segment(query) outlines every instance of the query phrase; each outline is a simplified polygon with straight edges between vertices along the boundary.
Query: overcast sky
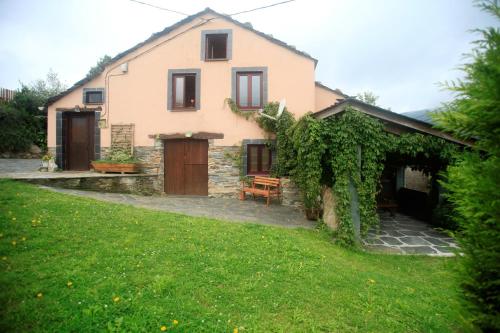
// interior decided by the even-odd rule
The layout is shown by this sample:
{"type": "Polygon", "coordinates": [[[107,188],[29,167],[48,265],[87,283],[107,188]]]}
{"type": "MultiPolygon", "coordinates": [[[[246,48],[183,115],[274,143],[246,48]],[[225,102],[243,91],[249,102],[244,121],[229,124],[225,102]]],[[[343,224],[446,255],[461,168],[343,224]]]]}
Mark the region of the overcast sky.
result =
{"type": "MultiPolygon", "coordinates": [[[[397,112],[409,111],[436,107],[451,97],[441,90],[436,83],[457,78],[461,73],[455,69],[464,62],[463,55],[471,50],[470,42],[477,38],[468,30],[480,27],[499,25],[492,17],[474,7],[472,0],[297,0],[291,3],[233,17],[242,22],[251,22],[254,28],[269,34],[310,54],[319,60],[316,70],[316,79],[333,88],[338,88],[350,95],[369,90],[380,96],[378,103],[397,112]]],[[[180,20],[183,16],[155,9],[126,0],[43,0],[0,0],[0,87],[14,89],[19,87],[19,82],[28,83],[39,78],[44,78],[50,67],[69,86],[85,76],[88,70],[104,53],[113,56],[144,40],[152,34],[180,20]]],[[[278,0],[235,1],[231,0],[186,0],[182,1],[164,0],[142,0],[149,3],[191,14],[209,7],[221,13],[232,13],[280,1],[278,0]]]]}

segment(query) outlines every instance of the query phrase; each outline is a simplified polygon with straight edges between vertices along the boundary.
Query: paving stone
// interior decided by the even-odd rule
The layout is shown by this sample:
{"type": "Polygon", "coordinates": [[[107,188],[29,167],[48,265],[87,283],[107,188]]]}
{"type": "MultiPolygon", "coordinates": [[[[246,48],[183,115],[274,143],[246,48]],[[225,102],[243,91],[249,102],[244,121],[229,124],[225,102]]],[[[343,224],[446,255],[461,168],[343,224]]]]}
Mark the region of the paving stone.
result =
{"type": "Polygon", "coordinates": [[[386,233],[388,236],[399,237],[405,236],[406,235],[397,230],[386,230],[386,233]]]}
{"type": "Polygon", "coordinates": [[[425,235],[423,233],[419,231],[407,230],[401,230],[397,231],[399,232],[405,236],[421,236],[425,235]]]}
{"type": "Polygon", "coordinates": [[[448,246],[448,243],[441,240],[437,238],[431,237],[421,237],[424,239],[434,245],[443,246],[448,246]]]}
{"type": "Polygon", "coordinates": [[[458,249],[453,247],[445,246],[435,246],[433,247],[439,251],[439,252],[446,253],[453,253],[457,252],[458,249]]]}
{"type": "Polygon", "coordinates": [[[386,237],[380,237],[381,240],[390,245],[402,245],[403,243],[396,238],[394,237],[390,237],[384,236],[386,237]]]}
{"type": "Polygon", "coordinates": [[[426,241],[421,237],[415,236],[407,236],[399,238],[400,241],[408,245],[430,245],[430,243],[426,241]]]}
{"type": "Polygon", "coordinates": [[[431,247],[429,246],[401,246],[400,248],[404,253],[411,254],[434,254],[438,252],[431,247]]]}
{"type": "Polygon", "coordinates": [[[363,240],[365,244],[374,245],[384,245],[384,242],[378,238],[372,237],[374,238],[367,238],[363,240]]]}

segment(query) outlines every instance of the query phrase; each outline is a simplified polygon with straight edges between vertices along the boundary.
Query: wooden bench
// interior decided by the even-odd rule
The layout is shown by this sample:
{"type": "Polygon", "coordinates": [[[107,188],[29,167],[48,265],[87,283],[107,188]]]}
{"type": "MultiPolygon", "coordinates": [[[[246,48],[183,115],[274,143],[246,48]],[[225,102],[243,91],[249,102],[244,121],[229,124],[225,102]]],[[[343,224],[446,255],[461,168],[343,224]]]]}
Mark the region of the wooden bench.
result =
{"type": "Polygon", "coordinates": [[[245,184],[245,182],[242,182],[242,199],[244,200],[246,193],[252,193],[253,197],[258,196],[262,196],[267,198],[266,206],[269,206],[271,196],[277,196],[279,201],[281,198],[281,187],[279,178],[273,178],[269,177],[255,176],[250,187],[245,184]]]}

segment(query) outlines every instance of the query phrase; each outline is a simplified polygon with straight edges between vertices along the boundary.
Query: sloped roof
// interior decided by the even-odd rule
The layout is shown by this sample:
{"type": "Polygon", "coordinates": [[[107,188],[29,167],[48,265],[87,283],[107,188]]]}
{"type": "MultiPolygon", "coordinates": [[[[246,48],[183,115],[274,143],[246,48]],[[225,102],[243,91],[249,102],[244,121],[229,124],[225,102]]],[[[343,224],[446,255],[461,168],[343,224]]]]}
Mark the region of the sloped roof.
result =
{"type": "Polygon", "coordinates": [[[345,94],[339,89],[338,88],[334,89],[331,88],[325,85],[318,81],[315,81],[315,85],[324,89],[328,90],[341,96],[345,98],[348,98],[349,96],[345,94]]]}
{"type": "Polygon", "coordinates": [[[379,119],[386,123],[390,123],[407,129],[411,131],[414,131],[435,136],[460,145],[470,146],[471,142],[466,142],[455,138],[449,134],[435,128],[430,124],[424,121],[420,120],[376,106],[364,102],[352,97],[348,97],[347,99],[341,100],[335,104],[312,114],[316,119],[324,119],[342,112],[345,111],[349,105],[359,111],[371,116],[379,119]]]}
{"type": "MultiPolygon", "coordinates": [[[[132,52],[153,41],[167,34],[181,26],[188,23],[201,16],[209,14],[215,15],[225,19],[232,23],[252,32],[266,39],[275,44],[285,48],[299,55],[314,61],[316,67],[318,60],[314,58],[305,52],[298,50],[294,47],[269,35],[254,29],[250,24],[242,23],[230,17],[230,16],[219,13],[207,7],[206,9],[190,16],[189,16],[157,33],[152,34],[149,38],[125,51],[121,52],[111,59],[108,65],[116,62],[132,52]]],[[[56,101],[90,81],[102,73],[103,70],[89,77],[87,77],[77,82],[71,87],[65,91],[49,99],[46,104],[47,106],[52,104],[56,101]]]]}

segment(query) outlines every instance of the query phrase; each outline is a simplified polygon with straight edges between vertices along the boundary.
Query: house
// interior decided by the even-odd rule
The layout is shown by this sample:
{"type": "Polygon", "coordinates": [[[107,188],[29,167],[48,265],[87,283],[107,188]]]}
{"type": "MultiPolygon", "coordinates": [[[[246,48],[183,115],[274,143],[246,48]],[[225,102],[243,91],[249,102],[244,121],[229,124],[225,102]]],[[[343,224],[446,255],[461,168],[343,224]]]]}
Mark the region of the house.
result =
{"type": "Polygon", "coordinates": [[[227,154],[237,153],[243,145],[244,173],[249,174],[268,174],[272,161],[272,155],[265,144],[266,136],[257,124],[233,113],[225,101],[230,97],[242,111],[260,109],[268,102],[286,99],[288,109],[297,118],[310,111],[317,111],[345,96],[340,91],[331,89],[315,81],[316,59],[279,40],[255,30],[247,23],[241,23],[208,8],[152,35],[149,39],[114,57],[101,73],[80,81],[68,90],[48,101],[48,146],[62,170],[89,170],[89,161],[106,156],[111,145],[128,135],[135,155],[144,162],[159,167],[159,181],[167,194],[234,195],[239,185],[239,171],[227,154]]]}
{"type": "Polygon", "coordinates": [[[48,101],[48,147],[62,170],[89,170],[91,160],[107,157],[111,147],[124,147],[131,150],[138,159],[150,166],[149,172],[158,172],[158,187],[168,194],[212,195],[217,196],[234,195],[239,187],[240,172],[246,175],[269,174],[273,156],[266,144],[267,136],[257,124],[233,112],[225,100],[232,99],[241,111],[261,109],[268,102],[286,99],[288,111],[298,118],[311,110],[319,120],[334,115],[351,106],[384,122],[388,130],[397,134],[407,132],[421,132],[457,142],[450,136],[421,121],[363,103],[315,81],[316,59],[294,47],[256,30],[249,23],[242,23],[208,8],[169,27],[113,58],[101,72],[77,82],[73,87],[48,101]],[[241,169],[231,156],[238,156],[241,162],[241,169]]]}

